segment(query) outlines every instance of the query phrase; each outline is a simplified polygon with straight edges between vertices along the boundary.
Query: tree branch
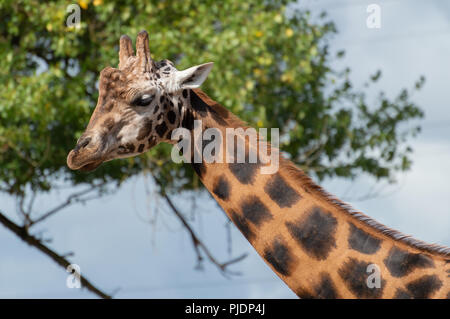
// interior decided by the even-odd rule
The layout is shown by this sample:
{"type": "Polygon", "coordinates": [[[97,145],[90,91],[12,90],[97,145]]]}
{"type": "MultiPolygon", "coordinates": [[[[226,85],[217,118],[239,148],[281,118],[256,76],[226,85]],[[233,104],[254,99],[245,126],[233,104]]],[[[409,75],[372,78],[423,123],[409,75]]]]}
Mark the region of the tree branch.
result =
{"type": "MultiPolygon", "coordinates": [[[[49,257],[59,265],[65,269],[71,264],[66,258],[60,255],[53,251],[42,243],[42,242],[32,235],[28,233],[27,229],[16,224],[10,220],[4,215],[0,211],[0,223],[4,225],[8,229],[14,233],[25,242],[30,245],[36,248],[42,252],[49,257]]],[[[107,299],[111,299],[111,296],[103,292],[93,285],[90,281],[80,274],[81,285],[101,298],[107,299]]]]}
{"type": "Polygon", "coordinates": [[[107,182],[104,182],[97,185],[95,185],[84,190],[70,195],[67,198],[64,202],[60,204],[55,207],[34,220],[30,221],[28,227],[30,227],[35,224],[41,222],[52,215],[69,205],[73,202],[81,202],[95,198],[99,197],[98,196],[82,199],[81,197],[107,184],[107,182]]]}
{"type": "MultiPolygon", "coordinates": [[[[173,212],[179,219],[190,235],[194,249],[197,255],[197,259],[200,266],[203,259],[201,254],[201,250],[202,250],[210,262],[219,268],[221,274],[228,278],[227,274],[228,275],[240,275],[239,272],[230,271],[227,267],[232,264],[236,263],[242,260],[247,257],[247,253],[242,254],[242,255],[221,264],[212,254],[203,242],[199,238],[196,234],[183,215],[177,208],[173,203],[170,197],[165,193],[162,195],[173,212]]],[[[151,174],[158,185],[161,186],[161,183],[157,177],[151,174]]]]}
{"type": "Polygon", "coordinates": [[[189,233],[195,250],[196,251],[199,265],[203,259],[200,252],[200,248],[204,252],[211,263],[218,267],[222,274],[226,277],[226,275],[239,275],[239,272],[233,272],[228,270],[227,267],[232,264],[241,261],[247,256],[247,252],[238,257],[223,263],[218,262],[201,240],[198,237],[194,231],[190,226],[184,217],[180,212],[174,205],[172,201],[168,195],[164,194],[163,196],[170,207],[174,213],[180,220],[189,233]]]}

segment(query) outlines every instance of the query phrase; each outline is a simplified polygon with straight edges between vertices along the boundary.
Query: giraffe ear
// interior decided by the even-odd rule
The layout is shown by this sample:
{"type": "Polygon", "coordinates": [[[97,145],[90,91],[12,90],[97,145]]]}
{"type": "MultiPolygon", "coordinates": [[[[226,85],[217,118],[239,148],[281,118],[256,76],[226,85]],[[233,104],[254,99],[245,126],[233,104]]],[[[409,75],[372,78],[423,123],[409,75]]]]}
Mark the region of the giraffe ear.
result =
{"type": "Polygon", "coordinates": [[[213,66],[213,62],[207,63],[192,67],[182,71],[177,72],[176,79],[178,86],[182,89],[192,89],[200,87],[201,85],[206,79],[213,66]]]}

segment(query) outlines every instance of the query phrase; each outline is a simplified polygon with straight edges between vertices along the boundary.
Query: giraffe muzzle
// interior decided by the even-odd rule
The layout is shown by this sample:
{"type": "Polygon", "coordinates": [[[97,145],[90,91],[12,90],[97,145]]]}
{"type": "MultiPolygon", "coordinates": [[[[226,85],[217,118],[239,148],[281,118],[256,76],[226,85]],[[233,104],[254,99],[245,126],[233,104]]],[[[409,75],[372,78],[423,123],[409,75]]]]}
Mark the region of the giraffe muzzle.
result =
{"type": "Polygon", "coordinates": [[[67,157],[67,164],[70,169],[75,170],[87,171],[91,171],[95,169],[102,164],[104,160],[102,158],[101,154],[99,154],[98,150],[93,150],[87,147],[92,139],[87,138],[79,141],[74,149],[70,151],[67,157]]]}

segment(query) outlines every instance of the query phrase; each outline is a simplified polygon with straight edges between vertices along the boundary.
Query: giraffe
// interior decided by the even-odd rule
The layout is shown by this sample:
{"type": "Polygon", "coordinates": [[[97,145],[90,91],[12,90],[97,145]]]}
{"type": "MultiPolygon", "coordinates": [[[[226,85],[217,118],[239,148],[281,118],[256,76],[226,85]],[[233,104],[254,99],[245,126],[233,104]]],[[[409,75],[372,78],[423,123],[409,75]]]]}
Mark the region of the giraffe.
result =
{"type": "MultiPolygon", "coordinates": [[[[352,208],[321,188],[291,162],[279,155],[279,169],[273,174],[262,174],[260,169],[268,164],[261,160],[254,163],[193,161],[192,166],[204,185],[223,209],[228,217],[233,222],[273,271],[301,298],[450,298],[450,248],[434,244],[428,244],[391,229],[352,208]],[[370,268],[377,272],[378,285],[369,285],[370,268]]],[[[138,155],[163,142],[175,144],[170,134],[177,128],[183,128],[193,134],[195,121],[201,120],[201,129],[213,128],[225,133],[226,128],[247,128],[240,119],[209,97],[199,88],[213,67],[210,62],[179,71],[170,60],[155,61],[151,59],[147,31],[142,31],[137,35],[135,56],[130,37],[124,35],[120,38],[119,69],[108,67],[100,72],[98,102],[85,131],[67,157],[69,169],[91,171],[106,161],[138,155]]],[[[246,159],[255,146],[247,136],[236,136],[246,141],[246,159]]],[[[227,156],[225,144],[222,140],[219,150],[222,156],[227,156]]]]}

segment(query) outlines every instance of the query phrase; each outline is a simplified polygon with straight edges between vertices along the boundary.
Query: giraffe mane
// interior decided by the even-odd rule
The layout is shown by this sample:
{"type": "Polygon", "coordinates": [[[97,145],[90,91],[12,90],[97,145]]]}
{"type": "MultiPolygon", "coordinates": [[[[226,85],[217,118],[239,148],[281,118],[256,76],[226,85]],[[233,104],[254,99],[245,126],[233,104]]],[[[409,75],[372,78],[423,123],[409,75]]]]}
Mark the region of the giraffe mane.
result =
{"type": "Polygon", "coordinates": [[[403,243],[417,249],[448,258],[450,257],[450,247],[437,244],[430,244],[412,237],[394,229],[388,227],[380,223],[374,219],[355,209],[349,204],[344,202],[318,185],[307,175],[290,161],[284,158],[281,158],[280,165],[290,174],[292,178],[298,181],[310,191],[311,191],[340,211],[363,223],[376,231],[381,233],[395,240],[403,243]]]}
{"type": "MultiPolygon", "coordinates": [[[[450,258],[450,247],[437,244],[432,244],[419,240],[394,229],[390,228],[370,217],[355,209],[349,204],[344,202],[318,185],[302,170],[289,160],[283,157],[280,152],[280,168],[284,168],[286,172],[293,180],[297,181],[310,192],[325,200],[339,211],[344,213],[356,220],[363,223],[372,229],[394,240],[405,244],[419,250],[433,254],[439,255],[445,258],[450,258]]],[[[212,111],[218,113],[221,117],[226,119],[227,124],[233,127],[249,128],[248,124],[243,121],[238,117],[217,102],[213,100],[200,89],[193,89],[194,93],[198,95],[203,101],[211,107],[212,111]]],[[[267,140],[267,147],[270,151],[272,147],[267,140]]],[[[258,138],[260,137],[258,133],[258,138]]]]}

